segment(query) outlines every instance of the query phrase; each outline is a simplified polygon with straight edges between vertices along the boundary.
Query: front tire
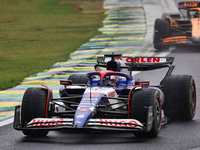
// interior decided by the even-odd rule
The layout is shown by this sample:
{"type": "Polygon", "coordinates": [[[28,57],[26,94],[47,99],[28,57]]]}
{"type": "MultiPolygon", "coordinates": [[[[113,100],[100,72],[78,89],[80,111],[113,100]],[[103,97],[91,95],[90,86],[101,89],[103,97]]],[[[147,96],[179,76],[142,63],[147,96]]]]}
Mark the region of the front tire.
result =
{"type": "Polygon", "coordinates": [[[151,131],[142,131],[134,132],[134,135],[137,137],[142,137],[140,138],[147,137],[157,137],[161,128],[162,116],[162,112],[160,98],[159,92],[155,89],[147,88],[143,88],[145,89],[138,90],[133,92],[131,100],[132,100],[131,105],[131,118],[138,120],[146,126],[147,126],[147,109],[144,107],[149,107],[153,106],[153,114],[154,120],[153,118],[152,128],[149,130],[151,131]]]}
{"type": "MultiPolygon", "coordinates": [[[[23,97],[22,103],[21,114],[21,122],[23,127],[33,119],[36,118],[41,118],[50,117],[47,115],[49,115],[46,109],[47,108],[49,108],[49,103],[52,99],[52,92],[50,91],[49,97],[49,101],[47,104],[47,99],[48,93],[47,95],[47,90],[43,88],[28,88],[25,93],[23,97]]],[[[22,132],[27,136],[42,137],[47,135],[49,131],[43,130],[26,130],[22,132]]]]}
{"type": "Polygon", "coordinates": [[[163,90],[165,97],[165,102],[163,106],[164,113],[169,119],[174,120],[179,120],[188,121],[193,119],[195,115],[196,111],[196,91],[195,82],[192,76],[188,75],[172,75],[168,77],[163,81],[163,90]]]}

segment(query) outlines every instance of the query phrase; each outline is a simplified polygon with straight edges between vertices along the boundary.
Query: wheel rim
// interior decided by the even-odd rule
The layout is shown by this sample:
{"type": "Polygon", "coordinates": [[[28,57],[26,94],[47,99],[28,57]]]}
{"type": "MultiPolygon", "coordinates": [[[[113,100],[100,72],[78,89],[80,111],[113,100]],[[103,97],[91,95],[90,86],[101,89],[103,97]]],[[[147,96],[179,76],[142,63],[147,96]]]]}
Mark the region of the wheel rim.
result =
{"type": "Polygon", "coordinates": [[[196,110],[196,92],[194,91],[196,91],[195,87],[195,83],[193,81],[191,92],[192,96],[191,94],[191,113],[194,114],[196,110]]]}
{"type": "Polygon", "coordinates": [[[161,110],[161,106],[160,101],[158,96],[156,100],[156,105],[155,109],[156,113],[155,111],[156,117],[155,116],[156,121],[155,119],[156,122],[155,123],[157,127],[158,130],[160,130],[161,126],[161,119],[162,115],[161,110]]]}

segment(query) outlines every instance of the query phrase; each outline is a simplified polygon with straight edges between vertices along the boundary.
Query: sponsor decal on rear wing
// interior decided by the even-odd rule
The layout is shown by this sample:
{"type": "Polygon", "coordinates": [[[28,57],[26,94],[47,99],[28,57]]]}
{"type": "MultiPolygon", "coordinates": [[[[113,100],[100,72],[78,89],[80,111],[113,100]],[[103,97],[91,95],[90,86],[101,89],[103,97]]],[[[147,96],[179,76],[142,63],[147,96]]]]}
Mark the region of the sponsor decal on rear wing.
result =
{"type": "Polygon", "coordinates": [[[183,9],[192,8],[200,7],[200,2],[194,1],[186,1],[184,2],[179,2],[178,5],[179,9],[183,9]]]}
{"type": "MultiPolygon", "coordinates": [[[[150,65],[159,64],[172,64],[174,60],[174,58],[172,57],[115,57],[114,60],[118,60],[122,61],[127,64],[136,64],[134,65],[141,64],[146,64],[150,65]]],[[[112,60],[111,59],[110,57],[109,57],[104,57],[104,62],[106,63],[112,60]]]]}

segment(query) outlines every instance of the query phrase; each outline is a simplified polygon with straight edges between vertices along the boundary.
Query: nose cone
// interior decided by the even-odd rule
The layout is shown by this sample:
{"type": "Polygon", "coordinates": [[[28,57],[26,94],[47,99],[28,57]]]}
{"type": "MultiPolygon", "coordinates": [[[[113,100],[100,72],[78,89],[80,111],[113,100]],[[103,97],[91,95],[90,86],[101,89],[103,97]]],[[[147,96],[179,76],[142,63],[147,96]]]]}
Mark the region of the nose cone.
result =
{"type": "Polygon", "coordinates": [[[96,107],[99,103],[102,97],[106,96],[100,92],[102,91],[94,90],[88,90],[87,88],[85,93],[84,93],[76,112],[74,117],[73,124],[74,128],[75,126],[82,127],[86,125],[88,119],[92,117],[92,115],[96,114],[94,112],[94,111],[96,107]]]}
{"type": "Polygon", "coordinates": [[[79,128],[84,126],[92,113],[92,110],[88,108],[78,108],[75,114],[74,120],[73,123],[74,128],[75,127],[79,127],[79,128]]]}

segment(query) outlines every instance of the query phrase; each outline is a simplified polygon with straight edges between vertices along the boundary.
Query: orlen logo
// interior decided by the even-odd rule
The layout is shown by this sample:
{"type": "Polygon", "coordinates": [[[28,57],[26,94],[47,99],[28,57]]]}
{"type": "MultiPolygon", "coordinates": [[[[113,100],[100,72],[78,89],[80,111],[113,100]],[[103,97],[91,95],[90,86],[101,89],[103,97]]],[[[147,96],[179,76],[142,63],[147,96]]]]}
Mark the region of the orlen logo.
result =
{"type": "Polygon", "coordinates": [[[46,126],[59,125],[63,124],[63,121],[62,123],[63,119],[51,120],[47,120],[43,121],[45,120],[34,119],[30,124],[32,125],[30,126],[46,126]]]}
{"type": "Polygon", "coordinates": [[[127,122],[122,120],[118,121],[117,120],[111,121],[113,120],[108,120],[98,119],[100,120],[100,124],[102,125],[111,126],[117,126],[121,127],[119,126],[124,127],[131,127],[136,128],[137,126],[137,122],[133,120],[127,122]],[[129,123],[132,123],[136,125],[132,125],[129,123]],[[113,123],[114,122],[116,123],[113,123]]]}
{"type": "MultiPolygon", "coordinates": [[[[166,62],[166,58],[162,57],[137,57],[133,58],[133,61],[136,63],[162,63],[166,62]]],[[[131,63],[132,62],[132,58],[131,57],[125,58],[121,57],[123,58],[117,57],[115,57],[115,60],[121,60],[126,63],[131,63]]]]}
{"type": "Polygon", "coordinates": [[[145,57],[147,58],[141,57],[142,58],[138,57],[136,58],[134,58],[134,62],[139,63],[157,63],[161,62],[159,57],[145,57]]]}

